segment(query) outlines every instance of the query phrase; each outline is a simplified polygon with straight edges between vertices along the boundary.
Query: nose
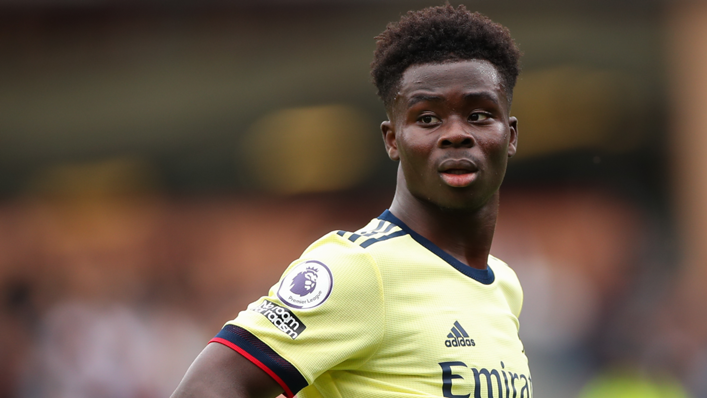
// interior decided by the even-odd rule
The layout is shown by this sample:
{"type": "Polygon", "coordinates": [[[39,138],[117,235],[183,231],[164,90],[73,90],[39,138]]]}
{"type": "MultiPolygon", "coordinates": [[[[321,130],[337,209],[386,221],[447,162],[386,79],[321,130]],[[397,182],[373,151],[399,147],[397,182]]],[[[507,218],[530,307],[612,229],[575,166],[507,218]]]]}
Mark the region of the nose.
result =
{"type": "Polygon", "coordinates": [[[440,136],[438,140],[438,147],[443,148],[451,147],[453,148],[470,147],[474,146],[475,142],[473,135],[468,131],[469,127],[465,123],[453,120],[449,120],[447,127],[440,136]]]}

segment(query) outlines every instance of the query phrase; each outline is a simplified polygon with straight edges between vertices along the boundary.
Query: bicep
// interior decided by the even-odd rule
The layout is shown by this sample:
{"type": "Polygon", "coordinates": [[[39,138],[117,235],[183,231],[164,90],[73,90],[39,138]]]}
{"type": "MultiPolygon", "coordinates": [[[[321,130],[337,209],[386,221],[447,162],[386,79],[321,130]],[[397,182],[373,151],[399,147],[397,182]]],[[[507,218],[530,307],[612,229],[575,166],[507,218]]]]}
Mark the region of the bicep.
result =
{"type": "Polygon", "coordinates": [[[221,344],[213,343],[207,345],[189,368],[181,382],[170,398],[238,398],[242,397],[261,398],[273,398],[284,392],[279,384],[264,371],[237,352],[221,344]]]}

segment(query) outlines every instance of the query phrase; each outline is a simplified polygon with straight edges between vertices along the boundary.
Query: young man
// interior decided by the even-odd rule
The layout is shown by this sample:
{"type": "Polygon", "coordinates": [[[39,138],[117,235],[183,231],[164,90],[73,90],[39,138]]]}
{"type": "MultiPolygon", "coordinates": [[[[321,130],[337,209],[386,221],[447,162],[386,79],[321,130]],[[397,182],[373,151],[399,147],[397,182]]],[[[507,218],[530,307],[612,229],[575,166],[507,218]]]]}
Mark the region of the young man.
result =
{"type": "Polygon", "coordinates": [[[378,36],[372,74],[390,119],[380,125],[388,156],[399,163],[396,192],[391,208],[357,232],[334,231],[311,245],[286,271],[267,296],[259,299],[226,325],[193,363],[173,397],[274,397],[283,392],[288,397],[440,397],[531,398],[532,383],[524,350],[518,335],[518,319],[522,303],[522,289],[512,269],[489,254],[498,210],[499,190],[509,158],[515,154],[517,141],[517,120],[509,115],[512,92],[518,72],[519,51],[505,28],[480,15],[447,5],[411,12],[378,36]]]}

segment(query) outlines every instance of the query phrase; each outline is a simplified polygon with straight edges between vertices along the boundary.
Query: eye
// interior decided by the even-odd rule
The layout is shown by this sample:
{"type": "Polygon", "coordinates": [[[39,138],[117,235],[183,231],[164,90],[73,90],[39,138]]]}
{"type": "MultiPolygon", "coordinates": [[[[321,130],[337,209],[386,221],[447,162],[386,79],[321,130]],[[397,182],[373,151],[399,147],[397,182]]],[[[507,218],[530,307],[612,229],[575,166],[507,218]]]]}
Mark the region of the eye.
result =
{"type": "Polygon", "coordinates": [[[488,114],[479,112],[474,112],[476,113],[472,113],[469,117],[469,121],[475,122],[479,121],[483,121],[491,117],[488,114]]]}
{"type": "Polygon", "coordinates": [[[420,117],[419,116],[418,121],[419,123],[427,125],[430,124],[436,124],[441,122],[442,121],[438,118],[434,116],[430,115],[424,115],[420,117]]]}

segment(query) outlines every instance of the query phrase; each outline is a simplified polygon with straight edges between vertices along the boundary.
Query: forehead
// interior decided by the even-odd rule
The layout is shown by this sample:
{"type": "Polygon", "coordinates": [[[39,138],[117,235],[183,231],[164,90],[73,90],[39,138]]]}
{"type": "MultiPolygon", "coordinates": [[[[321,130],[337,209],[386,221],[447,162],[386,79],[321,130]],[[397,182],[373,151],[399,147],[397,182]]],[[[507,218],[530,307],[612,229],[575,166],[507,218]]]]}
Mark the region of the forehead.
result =
{"type": "Polygon", "coordinates": [[[483,91],[498,97],[499,102],[506,102],[506,94],[503,88],[501,76],[493,64],[485,60],[465,60],[445,63],[413,65],[406,70],[401,78],[400,89],[396,97],[396,102],[401,99],[408,98],[418,92],[428,92],[442,94],[456,92],[467,93],[483,91]]]}

